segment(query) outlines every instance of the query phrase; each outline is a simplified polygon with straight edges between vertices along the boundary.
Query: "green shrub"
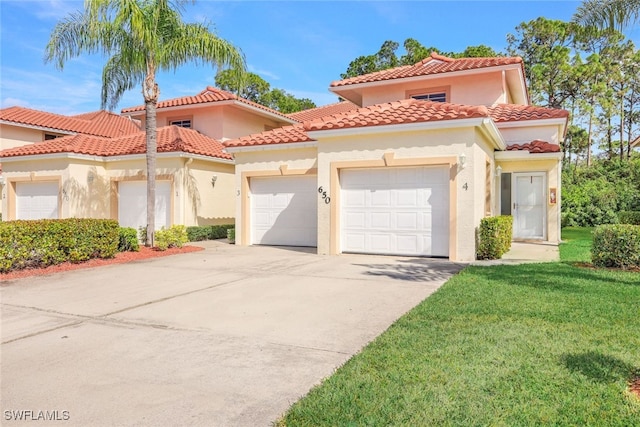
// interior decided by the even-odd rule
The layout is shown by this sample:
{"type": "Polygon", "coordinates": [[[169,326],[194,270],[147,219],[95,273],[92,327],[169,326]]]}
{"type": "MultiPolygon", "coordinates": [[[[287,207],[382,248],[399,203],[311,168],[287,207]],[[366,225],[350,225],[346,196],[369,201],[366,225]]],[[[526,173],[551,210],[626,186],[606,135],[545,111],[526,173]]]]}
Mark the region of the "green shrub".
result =
{"type": "Polygon", "coordinates": [[[612,267],[624,269],[635,268],[640,268],[640,225],[620,224],[614,225],[604,225],[596,227],[593,233],[592,260],[593,264],[599,267],[612,267]]]}
{"type": "Polygon", "coordinates": [[[640,225],[640,211],[621,211],[623,212],[619,212],[618,217],[619,221],[621,224],[625,224],[640,225]]]}
{"type": "Polygon", "coordinates": [[[227,239],[228,239],[230,243],[235,243],[235,228],[229,228],[227,231],[227,239]]]}
{"type": "Polygon", "coordinates": [[[225,224],[223,225],[201,226],[193,226],[187,227],[187,232],[189,241],[195,241],[212,240],[226,238],[227,236],[227,230],[236,226],[232,224],[225,224]]]}
{"type": "Polygon", "coordinates": [[[117,251],[119,240],[117,221],[111,220],[70,218],[72,219],[53,220],[9,221],[0,223],[0,272],[29,268],[40,268],[67,262],[82,262],[92,258],[112,258],[117,251]]]}
{"type": "Polygon", "coordinates": [[[186,228],[188,239],[191,242],[208,240],[212,229],[208,226],[191,226],[186,228]]]}
{"type": "Polygon", "coordinates": [[[477,240],[477,259],[482,260],[498,259],[511,248],[513,224],[513,220],[512,216],[506,215],[501,216],[487,217],[481,220],[478,230],[477,240]]]}
{"type": "Polygon", "coordinates": [[[136,229],[129,227],[119,227],[119,240],[118,251],[121,252],[132,251],[136,252],[140,250],[136,229]]]}
{"type": "Polygon", "coordinates": [[[167,229],[164,228],[160,230],[155,232],[155,243],[156,247],[160,250],[165,250],[171,247],[181,247],[188,242],[188,237],[185,225],[175,225],[167,229]]]}
{"type": "Polygon", "coordinates": [[[211,240],[227,238],[227,230],[231,229],[235,227],[235,225],[231,224],[227,224],[223,225],[215,225],[211,226],[211,230],[210,237],[211,240]]]}

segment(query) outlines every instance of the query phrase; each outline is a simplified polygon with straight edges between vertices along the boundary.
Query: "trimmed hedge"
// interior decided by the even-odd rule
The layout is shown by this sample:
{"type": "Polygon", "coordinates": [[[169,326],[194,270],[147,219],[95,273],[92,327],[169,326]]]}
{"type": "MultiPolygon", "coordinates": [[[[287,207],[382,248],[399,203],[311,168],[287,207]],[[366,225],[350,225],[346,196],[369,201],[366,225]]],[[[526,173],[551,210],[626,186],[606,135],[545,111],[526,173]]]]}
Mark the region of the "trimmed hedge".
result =
{"type": "Polygon", "coordinates": [[[113,258],[118,249],[119,241],[119,224],[115,220],[70,218],[59,220],[27,220],[0,222],[0,272],[30,268],[39,268],[62,263],[67,261],[77,263],[93,258],[113,258]]]}
{"type": "Polygon", "coordinates": [[[235,225],[231,224],[227,224],[223,225],[201,226],[191,226],[186,229],[188,237],[188,241],[195,241],[212,240],[226,238],[227,236],[227,230],[235,228],[235,225]]]}
{"type": "Polygon", "coordinates": [[[156,247],[160,250],[165,250],[171,247],[182,247],[188,240],[186,229],[184,225],[175,225],[167,229],[162,229],[155,232],[155,242],[156,247]]]}
{"type": "Polygon", "coordinates": [[[640,211],[621,211],[623,212],[619,212],[618,217],[619,221],[621,224],[625,224],[640,225],[640,211]]]}
{"type": "Polygon", "coordinates": [[[602,267],[611,267],[625,269],[640,268],[640,225],[622,224],[617,224],[613,225],[603,225],[596,227],[593,233],[592,261],[595,266],[602,267]]]}
{"type": "Polygon", "coordinates": [[[124,252],[128,251],[137,252],[140,250],[138,239],[137,232],[134,228],[130,227],[119,227],[119,239],[118,252],[124,252]]]}
{"type": "Polygon", "coordinates": [[[484,260],[499,259],[510,249],[511,245],[513,229],[513,217],[509,215],[498,216],[482,218],[478,229],[477,238],[477,250],[476,255],[478,260],[484,260]]]}
{"type": "Polygon", "coordinates": [[[235,244],[235,228],[229,228],[227,231],[227,238],[231,244],[232,243],[235,244]]]}

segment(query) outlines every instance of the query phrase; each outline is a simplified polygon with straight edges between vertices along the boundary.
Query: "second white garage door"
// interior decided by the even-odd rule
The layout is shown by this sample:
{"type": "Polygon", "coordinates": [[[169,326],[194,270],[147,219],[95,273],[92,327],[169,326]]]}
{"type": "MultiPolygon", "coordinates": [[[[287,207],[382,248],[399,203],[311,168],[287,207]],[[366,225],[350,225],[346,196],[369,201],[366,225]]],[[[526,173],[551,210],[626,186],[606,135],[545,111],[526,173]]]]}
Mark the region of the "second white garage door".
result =
{"type": "Polygon", "coordinates": [[[251,203],[251,215],[250,219],[251,227],[251,244],[291,246],[309,246],[313,247],[317,245],[317,205],[316,176],[294,176],[290,177],[258,177],[250,179],[251,203]]]}
{"type": "MultiPolygon", "coordinates": [[[[147,185],[146,181],[121,181],[118,186],[119,197],[118,204],[118,219],[121,227],[131,227],[137,230],[146,225],[146,210],[147,206],[146,201],[147,185]]],[[[156,181],[155,225],[155,229],[159,230],[163,227],[167,228],[171,225],[170,221],[171,197],[171,183],[168,181],[156,181]]]]}
{"type": "Polygon", "coordinates": [[[58,182],[18,182],[16,185],[16,218],[20,220],[55,219],[59,218],[58,211],[58,192],[59,194],[58,182]]]}
{"type": "Polygon", "coordinates": [[[341,248],[343,252],[419,256],[449,256],[449,173],[446,167],[413,167],[411,168],[387,168],[383,169],[343,170],[340,175],[341,189],[341,248]]]}

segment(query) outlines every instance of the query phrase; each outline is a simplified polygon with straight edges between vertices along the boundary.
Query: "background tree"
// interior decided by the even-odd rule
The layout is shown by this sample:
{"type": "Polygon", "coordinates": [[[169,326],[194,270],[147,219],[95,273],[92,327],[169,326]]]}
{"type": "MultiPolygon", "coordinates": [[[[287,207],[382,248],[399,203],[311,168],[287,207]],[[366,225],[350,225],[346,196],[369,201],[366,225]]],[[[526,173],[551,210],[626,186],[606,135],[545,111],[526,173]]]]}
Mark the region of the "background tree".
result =
{"type": "Polygon", "coordinates": [[[232,69],[219,71],[215,78],[216,86],[249,100],[271,108],[284,114],[287,114],[307,109],[316,107],[315,103],[311,100],[307,98],[298,98],[291,94],[281,89],[272,89],[269,83],[256,74],[248,72],[239,78],[232,69]]]}
{"type": "Polygon", "coordinates": [[[156,108],[160,92],[156,79],[157,72],[174,70],[187,62],[210,63],[219,66],[229,66],[241,74],[245,68],[245,60],[239,50],[210,31],[207,26],[199,24],[185,24],[181,17],[181,8],[185,1],[153,0],[86,0],[84,11],[71,14],[55,25],[46,48],[45,61],[53,61],[60,70],[68,59],[82,55],[100,53],[108,58],[102,72],[102,108],[114,109],[124,93],[141,83],[145,107],[147,186],[147,245],[153,246],[155,227],[155,187],[157,143],[156,138],[156,108]]]}

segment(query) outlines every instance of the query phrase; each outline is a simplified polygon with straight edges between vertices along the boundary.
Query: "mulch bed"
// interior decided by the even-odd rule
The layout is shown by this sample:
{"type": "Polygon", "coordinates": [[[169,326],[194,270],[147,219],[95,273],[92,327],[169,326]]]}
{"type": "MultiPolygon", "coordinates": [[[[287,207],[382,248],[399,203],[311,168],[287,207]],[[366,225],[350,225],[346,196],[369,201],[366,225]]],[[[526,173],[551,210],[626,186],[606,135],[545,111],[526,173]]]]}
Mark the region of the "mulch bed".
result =
{"type": "Polygon", "coordinates": [[[640,374],[639,372],[638,376],[631,380],[629,384],[629,390],[631,393],[636,395],[636,397],[640,399],[640,374]]]}
{"type": "MultiPolygon", "coordinates": [[[[73,263],[67,262],[57,265],[44,268],[39,268],[19,270],[6,273],[0,273],[0,282],[22,278],[43,275],[47,275],[55,273],[80,269],[97,267],[107,265],[120,264],[140,260],[167,256],[184,253],[188,253],[202,250],[205,248],[194,246],[186,245],[181,248],[170,248],[164,251],[161,251],[147,247],[141,246],[139,252],[123,252],[117,253],[115,257],[111,259],[93,259],[80,263],[73,263]]],[[[8,285],[8,283],[2,283],[1,286],[8,285]]]]}

